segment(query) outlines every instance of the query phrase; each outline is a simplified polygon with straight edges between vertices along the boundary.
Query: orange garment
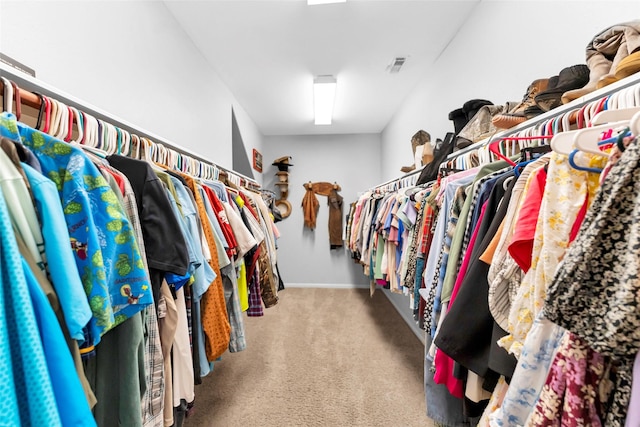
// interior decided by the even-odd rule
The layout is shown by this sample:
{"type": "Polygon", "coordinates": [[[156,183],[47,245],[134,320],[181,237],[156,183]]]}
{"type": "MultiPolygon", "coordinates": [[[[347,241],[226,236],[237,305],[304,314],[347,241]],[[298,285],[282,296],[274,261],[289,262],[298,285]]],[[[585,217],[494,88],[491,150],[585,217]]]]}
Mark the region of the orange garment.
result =
{"type": "Polygon", "coordinates": [[[304,214],[304,226],[305,226],[313,230],[316,226],[316,220],[317,214],[319,207],[319,203],[311,185],[305,184],[306,192],[302,202],[302,206],[304,214]]]}
{"type": "Polygon", "coordinates": [[[225,302],[223,285],[216,244],[206,211],[204,203],[199,191],[195,180],[190,176],[182,174],[193,194],[196,201],[198,212],[209,248],[211,255],[210,265],[216,274],[216,277],[202,297],[201,302],[201,321],[205,336],[205,351],[209,361],[213,361],[223,354],[227,350],[230,340],[230,324],[225,302]]]}
{"type": "Polygon", "coordinates": [[[479,259],[488,265],[492,265],[491,264],[502,234],[505,222],[503,219],[495,235],[487,248],[480,257],[479,259]]]}
{"type": "Polygon", "coordinates": [[[317,213],[319,208],[319,203],[315,194],[326,196],[330,196],[333,191],[340,191],[341,189],[339,185],[326,182],[317,182],[313,183],[309,182],[304,184],[304,188],[307,190],[302,202],[302,206],[304,214],[304,225],[311,229],[315,229],[317,213]]]}

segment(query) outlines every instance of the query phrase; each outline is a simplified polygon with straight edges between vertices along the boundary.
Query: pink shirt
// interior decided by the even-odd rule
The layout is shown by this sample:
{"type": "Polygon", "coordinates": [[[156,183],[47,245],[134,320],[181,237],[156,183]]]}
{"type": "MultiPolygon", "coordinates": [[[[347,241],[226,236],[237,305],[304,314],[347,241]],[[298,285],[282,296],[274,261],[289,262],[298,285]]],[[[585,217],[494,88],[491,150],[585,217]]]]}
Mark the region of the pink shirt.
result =
{"type": "MultiPolygon", "coordinates": [[[[434,360],[435,371],[434,380],[435,384],[444,384],[452,395],[461,399],[464,395],[464,385],[462,381],[452,375],[455,361],[441,351],[437,351],[434,360]]],[[[472,250],[478,237],[479,226],[476,226],[469,242],[469,245],[457,276],[448,307],[450,307],[454,302],[465,276],[471,261],[472,250]]],[[[482,207],[477,224],[481,223],[486,211],[487,201],[482,207]]]]}

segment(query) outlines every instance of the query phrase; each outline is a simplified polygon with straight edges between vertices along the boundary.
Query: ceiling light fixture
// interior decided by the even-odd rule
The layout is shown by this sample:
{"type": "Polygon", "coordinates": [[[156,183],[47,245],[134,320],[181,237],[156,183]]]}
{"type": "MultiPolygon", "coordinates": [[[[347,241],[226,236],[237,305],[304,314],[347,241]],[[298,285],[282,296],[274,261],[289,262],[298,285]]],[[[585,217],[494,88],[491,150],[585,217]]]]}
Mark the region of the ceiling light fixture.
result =
{"type": "Polygon", "coordinates": [[[345,0],[307,0],[307,3],[309,6],[314,5],[328,4],[337,3],[343,3],[347,1],[345,0]]]}
{"type": "Polygon", "coordinates": [[[315,125],[330,125],[332,122],[332,117],[337,83],[335,78],[331,75],[322,75],[314,78],[314,103],[315,125]]]}

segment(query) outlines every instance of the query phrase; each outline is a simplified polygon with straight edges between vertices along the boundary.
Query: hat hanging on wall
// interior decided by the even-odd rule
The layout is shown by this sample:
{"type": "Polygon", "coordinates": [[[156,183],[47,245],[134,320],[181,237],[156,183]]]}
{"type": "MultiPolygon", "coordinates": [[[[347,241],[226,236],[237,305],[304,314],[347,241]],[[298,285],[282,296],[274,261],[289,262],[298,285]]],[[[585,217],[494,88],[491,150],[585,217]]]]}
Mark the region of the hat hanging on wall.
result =
{"type": "Polygon", "coordinates": [[[276,183],[276,184],[289,182],[288,181],[288,177],[289,173],[284,171],[278,171],[280,172],[276,172],[277,178],[278,176],[279,183],[276,183]]]}
{"type": "Polygon", "coordinates": [[[288,168],[294,165],[290,163],[291,157],[289,156],[284,156],[275,160],[272,164],[273,165],[278,167],[279,171],[288,172],[288,168]]]}
{"type": "Polygon", "coordinates": [[[275,200],[275,205],[279,210],[281,214],[282,218],[286,218],[291,214],[292,208],[292,207],[289,201],[285,199],[275,200]]]}

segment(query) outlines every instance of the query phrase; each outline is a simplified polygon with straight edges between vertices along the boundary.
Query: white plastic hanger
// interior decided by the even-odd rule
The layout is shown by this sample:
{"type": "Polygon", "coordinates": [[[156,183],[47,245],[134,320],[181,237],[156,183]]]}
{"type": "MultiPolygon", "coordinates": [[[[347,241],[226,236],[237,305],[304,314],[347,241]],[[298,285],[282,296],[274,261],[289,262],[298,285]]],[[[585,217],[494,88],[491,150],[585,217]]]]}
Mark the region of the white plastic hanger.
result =
{"type": "Polygon", "coordinates": [[[84,122],[79,111],[79,110],[74,107],[68,107],[70,108],[75,120],[77,126],[76,126],[78,133],[76,139],[71,141],[74,144],[81,144],[81,142],[84,138],[84,132],[83,127],[85,127],[80,124],[84,122]]]}
{"type": "Polygon", "coordinates": [[[134,134],[130,134],[130,156],[135,159],[140,159],[140,147],[141,145],[140,140],[138,136],[134,134]]]}
{"type": "Polygon", "coordinates": [[[1,76],[0,77],[1,82],[2,80],[4,90],[3,91],[3,111],[10,113],[14,112],[13,111],[13,101],[14,91],[12,86],[9,80],[1,76]]]}
{"type": "Polygon", "coordinates": [[[630,131],[631,129],[632,134],[637,136],[640,135],[640,112],[637,112],[631,119],[629,123],[630,131]]]}
{"type": "Polygon", "coordinates": [[[127,131],[125,131],[121,129],[122,135],[122,146],[121,153],[125,153],[123,154],[129,156],[131,155],[131,134],[127,131]]]}
{"type": "Polygon", "coordinates": [[[555,134],[551,140],[550,145],[553,151],[560,154],[569,155],[574,148],[573,143],[573,138],[575,134],[576,130],[572,131],[568,129],[570,129],[570,115],[579,110],[574,110],[566,112],[562,116],[560,122],[562,127],[562,131],[555,134]]]}
{"type": "Polygon", "coordinates": [[[69,132],[69,121],[70,111],[68,107],[60,102],[59,107],[61,109],[61,113],[60,124],[58,129],[57,138],[63,140],[68,136],[69,132]]]}
{"type": "Polygon", "coordinates": [[[58,101],[54,99],[50,98],[51,106],[50,127],[49,125],[48,134],[51,135],[56,135],[59,125],[61,111],[60,110],[58,101]]]}
{"type": "Polygon", "coordinates": [[[600,151],[598,144],[601,140],[600,136],[603,132],[621,127],[626,127],[629,123],[627,120],[600,125],[578,130],[573,136],[573,145],[581,151],[589,153],[607,156],[607,153],[600,151]]]}
{"type": "Polygon", "coordinates": [[[632,108],[627,108],[612,110],[606,110],[602,111],[595,116],[594,117],[591,122],[594,126],[612,122],[629,121],[636,113],[640,111],[640,107],[630,107],[632,108]]]}

